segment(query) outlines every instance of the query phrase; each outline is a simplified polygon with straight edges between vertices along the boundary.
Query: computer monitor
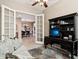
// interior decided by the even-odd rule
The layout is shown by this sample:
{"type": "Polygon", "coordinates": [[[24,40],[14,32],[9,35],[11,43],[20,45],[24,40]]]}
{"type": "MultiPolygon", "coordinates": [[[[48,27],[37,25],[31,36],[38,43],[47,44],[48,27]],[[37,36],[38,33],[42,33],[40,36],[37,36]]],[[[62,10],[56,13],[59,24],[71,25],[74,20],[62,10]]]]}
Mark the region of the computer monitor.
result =
{"type": "Polygon", "coordinates": [[[59,37],[60,35],[60,29],[57,27],[55,27],[50,30],[50,35],[53,37],[59,37]]]}

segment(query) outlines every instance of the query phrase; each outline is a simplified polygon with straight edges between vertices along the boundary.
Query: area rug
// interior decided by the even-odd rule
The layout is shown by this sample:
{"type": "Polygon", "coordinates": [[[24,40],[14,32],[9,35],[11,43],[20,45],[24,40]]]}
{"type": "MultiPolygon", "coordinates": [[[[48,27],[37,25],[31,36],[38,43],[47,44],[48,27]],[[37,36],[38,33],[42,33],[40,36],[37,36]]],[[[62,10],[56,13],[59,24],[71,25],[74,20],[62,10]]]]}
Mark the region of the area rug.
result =
{"type": "MultiPolygon", "coordinates": [[[[41,47],[37,48],[29,50],[29,53],[34,57],[36,58],[34,59],[52,59],[49,57],[45,57],[43,53],[43,52],[45,48],[44,47],[41,47]]],[[[54,53],[53,55],[53,59],[56,59],[56,57],[54,53]]]]}
{"type": "Polygon", "coordinates": [[[33,49],[29,50],[29,53],[34,57],[38,57],[36,56],[42,55],[42,49],[38,48],[33,49]]]}
{"type": "MultiPolygon", "coordinates": [[[[35,48],[27,51],[34,57],[37,57],[34,59],[43,59],[44,55],[43,57],[42,51],[44,50],[44,47],[38,47],[40,48],[35,48]]],[[[51,50],[55,51],[54,55],[51,55],[55,57],[51,59],[70,59],[70,57],[65,55],[59,52],[63,52],[59,50],[58,49],[53,47],[53,49],[51,50]]],[[[48,59],[50,59],[49,57],[48,59]]],[[[65,53],[66,55],[66,52],[65,53]]]]}

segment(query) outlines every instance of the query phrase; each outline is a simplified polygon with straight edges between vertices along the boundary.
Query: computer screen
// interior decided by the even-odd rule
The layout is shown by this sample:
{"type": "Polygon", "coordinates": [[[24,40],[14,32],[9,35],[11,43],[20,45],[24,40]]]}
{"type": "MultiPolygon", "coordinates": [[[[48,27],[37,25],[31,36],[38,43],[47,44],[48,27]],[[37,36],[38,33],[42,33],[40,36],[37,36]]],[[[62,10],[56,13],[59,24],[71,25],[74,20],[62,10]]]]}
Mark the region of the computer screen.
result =
{"type": "Polygon", "coordinates": [[[57,27],[53,27],[55,28],[52,28],[50,34],[52,35],[50,36],[56,37],[60,36],[60,29],[57,27]]]}

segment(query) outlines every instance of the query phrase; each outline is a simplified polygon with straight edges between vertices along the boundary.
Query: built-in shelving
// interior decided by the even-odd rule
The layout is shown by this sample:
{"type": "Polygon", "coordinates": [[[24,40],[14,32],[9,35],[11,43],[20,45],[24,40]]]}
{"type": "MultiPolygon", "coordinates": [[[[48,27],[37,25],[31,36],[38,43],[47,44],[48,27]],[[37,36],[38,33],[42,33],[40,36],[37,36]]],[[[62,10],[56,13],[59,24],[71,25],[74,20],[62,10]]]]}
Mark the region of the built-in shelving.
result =
{"type": "Polygon", "coordinates": [[[74,39],[75,41],[75,15],[77,14],[71,14],[73,15],[69,15],[56,18],[52,19],[51,18],[49,23],[50,25],[49,36],[50,34],[50,30],[54,27],[58,27],[59,28],[61,33],[60,38],[63,39],[65,37],[69,39],[69,36],[71,36],[73,41],[74,39]]]}

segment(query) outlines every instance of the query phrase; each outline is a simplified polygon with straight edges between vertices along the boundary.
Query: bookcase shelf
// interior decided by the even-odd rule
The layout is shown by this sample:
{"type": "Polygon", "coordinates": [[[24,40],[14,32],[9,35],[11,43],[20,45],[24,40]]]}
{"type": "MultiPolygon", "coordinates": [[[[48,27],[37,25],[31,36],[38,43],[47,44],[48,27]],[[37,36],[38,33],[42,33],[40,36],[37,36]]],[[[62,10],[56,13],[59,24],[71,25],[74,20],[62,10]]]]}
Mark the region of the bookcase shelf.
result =
{"type": "Polygon", "coordinates": [[[50,30],[49,30],[49,36],[51,32],[51,30],[53,27],[58,27],[60,30],[61,34],[60,34],[60,39],[63,39],[64,40],[63,37],[68,37],[69,38],[70,35],[72,38],[71,40],[73,40],[74,37],[74,40],[75,40],[75,23],[74,22],[75,22],[75,14],[72,14],[72,15],[62,16],[62,17],[58,17],[58,18],[51,19],[49,20],[50,30]],[[69,33],[67,34],[67,33],[69,33]],[[61,36],[61,35],[63,35],[61,36]],[[73,36],[73,37],[72,36],[73,36]]]}

